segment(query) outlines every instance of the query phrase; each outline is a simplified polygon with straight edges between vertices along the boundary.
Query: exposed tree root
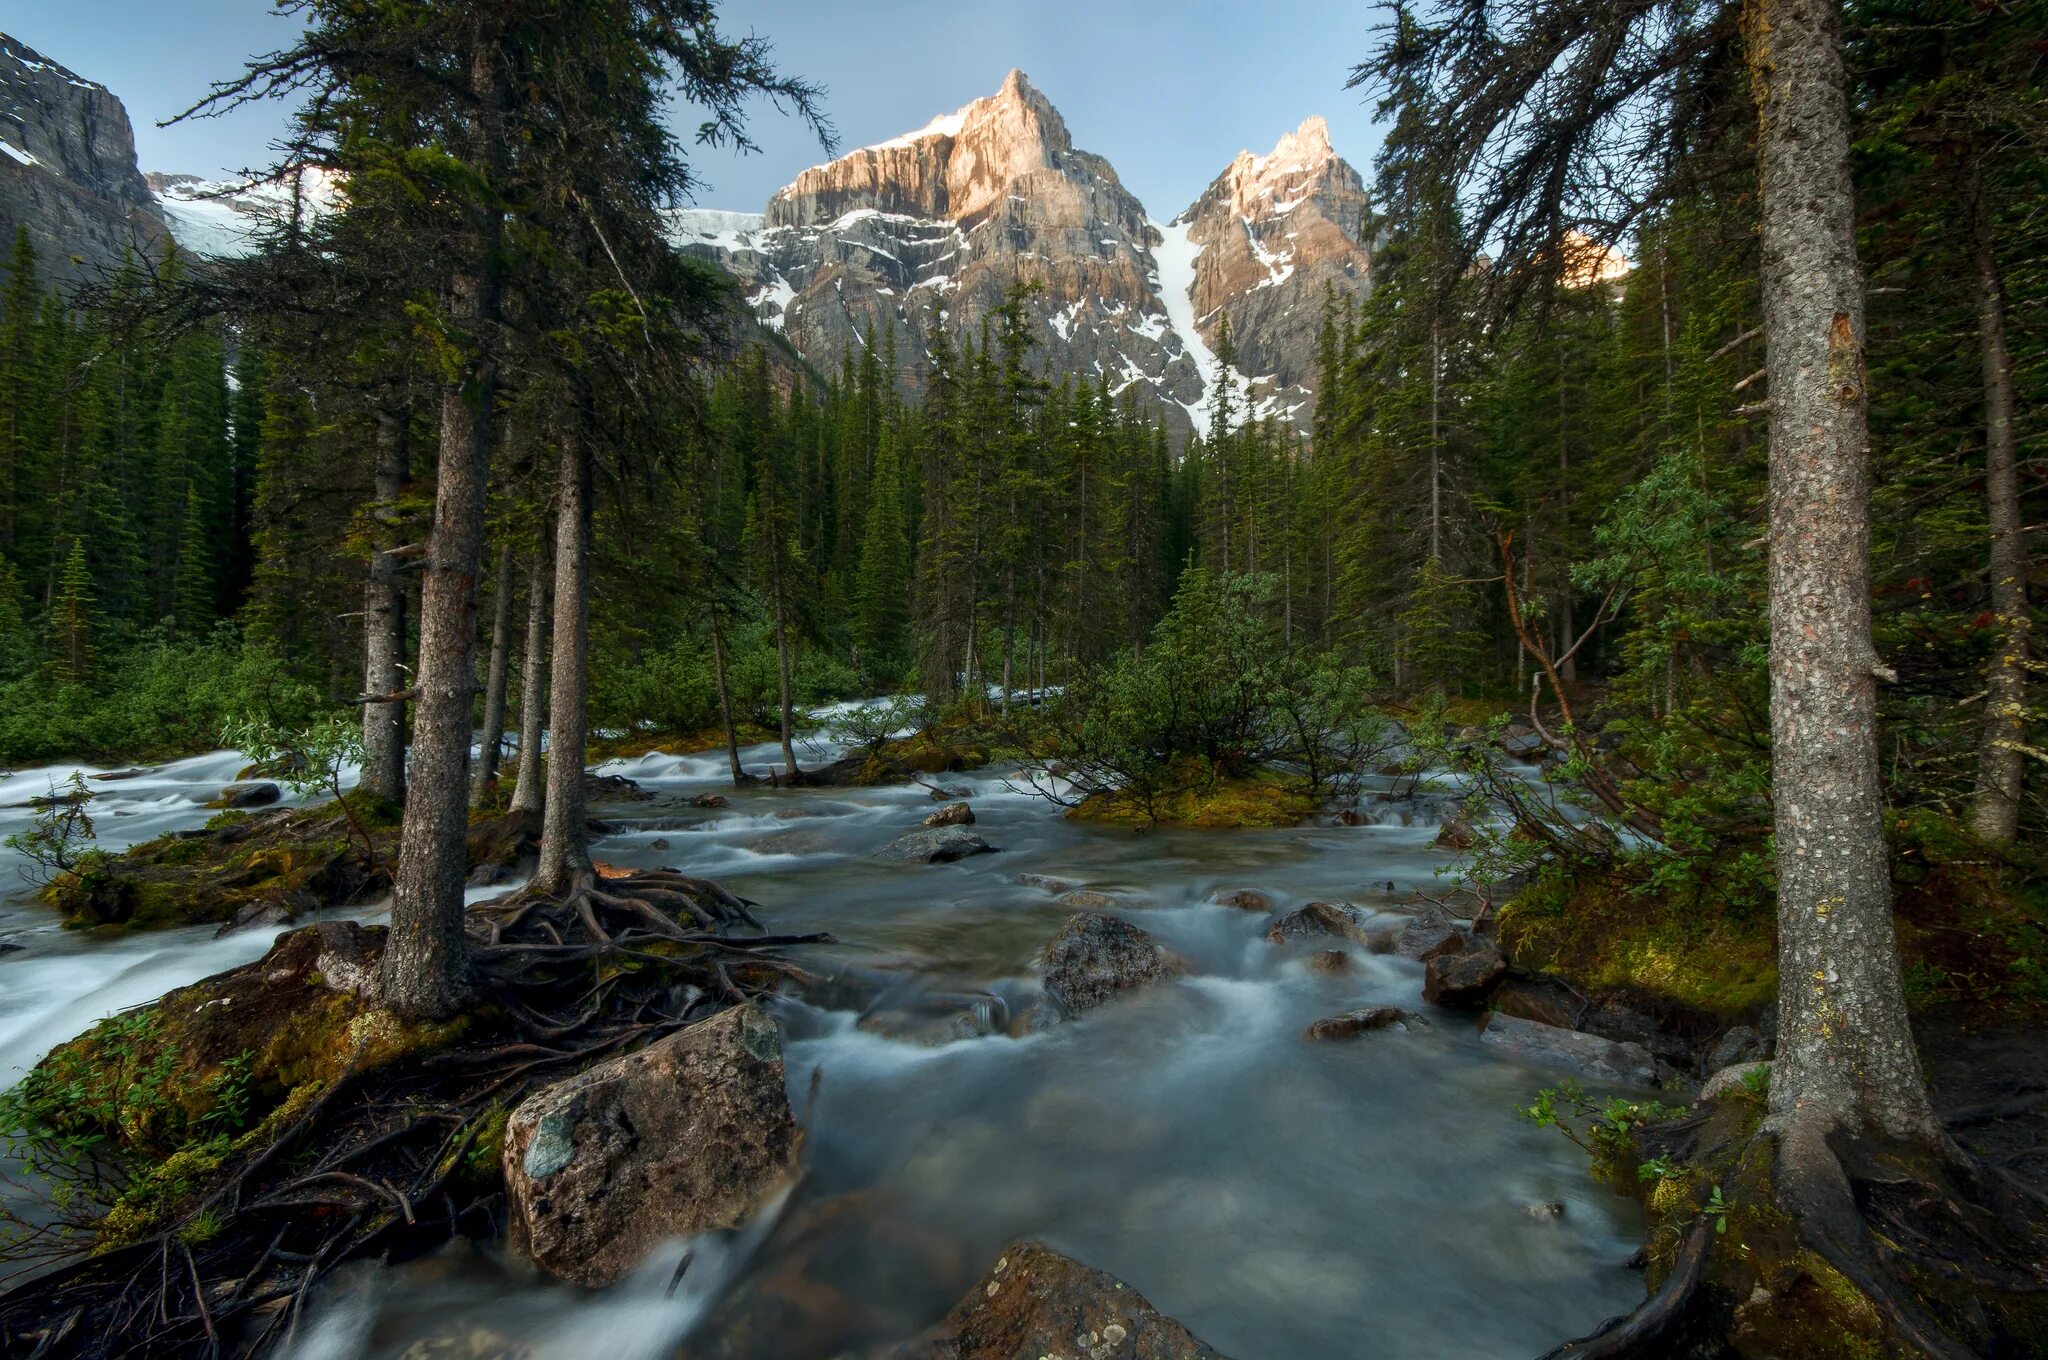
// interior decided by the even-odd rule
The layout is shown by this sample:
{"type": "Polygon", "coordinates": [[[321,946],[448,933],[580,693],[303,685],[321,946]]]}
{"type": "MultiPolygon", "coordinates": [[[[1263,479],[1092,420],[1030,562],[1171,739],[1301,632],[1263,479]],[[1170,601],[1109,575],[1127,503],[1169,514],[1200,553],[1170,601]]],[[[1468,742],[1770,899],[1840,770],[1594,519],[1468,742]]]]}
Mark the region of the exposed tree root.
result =
{"type": "Polygon", "coordinates": [[[1704,1279],[1715,1234],[1710,1220],[1702,1218],[1688,1231],[1671,1272],[1659,1289],[1632,1313],[1609,1320],[1587,1337],[1567,1341],[1545,1353],[1539,1360],[1664,1360],[1676,1354],[1673,1341],[1689,1323],[1699,1288],[1704,1279]]]}
{"type": "Polygon", "coordinates": [[[316,1282],[343,1262],[373,1256],[396,1261],[430,1250],[456,1235],[491,1236],[502,1214],[496,1149],[505,1114],[527,1091],[607,1056],[651,1042],[752,995],[768,994],[797,969],[772,951],[829,936],[729,936],[731,927],[760,928],[749,903],[708,881],[664,871],[583,882],[559,900],[525,892],[471,909],[478,1010],[458,1045],[347,1074],[222,1165],[204,1186],[142,1239],[113,1247],[82,1240],[43,1273],[0,1296],[0,1353],[47,1358],[247,1356],[279,1346],[295,1333],[316,1282]]]}
{"type": "Polygon", "coordinates": [[[1939,1360],[2036,1355],[2048,1330],[2048,1226],[2035,1203],[1952,1147],[1850,1135],[1817,1123],[1759,1127],[1760,1106],[1717,1102],[1640,1133],[1637,1153],[1666,1170],[1646,1184],[1686,1188],[1681,1194],[1648,1194],[1654,1258],[1664,1271],[1658,1289],[1638,1310],[1547,1353],[1542,1360],[1679,1360],[1692,1357],[1812,1357],[1915,1356],[1939,1360]]]}

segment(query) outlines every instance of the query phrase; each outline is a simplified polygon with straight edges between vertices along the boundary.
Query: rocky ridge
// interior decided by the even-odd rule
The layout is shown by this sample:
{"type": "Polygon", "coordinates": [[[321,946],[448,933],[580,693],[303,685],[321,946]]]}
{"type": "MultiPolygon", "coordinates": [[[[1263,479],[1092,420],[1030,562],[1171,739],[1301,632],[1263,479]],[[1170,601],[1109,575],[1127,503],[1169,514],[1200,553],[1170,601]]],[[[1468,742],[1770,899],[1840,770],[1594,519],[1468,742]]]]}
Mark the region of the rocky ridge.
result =
{"type": "Polygon", "coordinates": [[[0,249],[11,250],[18,231],[24,227],[37,256],[40,277],[61,284],[77,283],[118,265],[126,252],[148,252],[158,247],[166,235],[163,218],[137,166],[132,126],[122,102],[103,86],[83,78],[13,38],[0,33],[0,249]]]}
{"type": "Polygon", "coordinates": [[[1113,395],[1140,394],[1181,434],[1204,426],[1223,375],[1215,345],[1226,316],[1240,360],[1232,375],[1239,416],[1278,417],[1307,427],[1323,288],[1362,292],[1369,280],[1368,215],[1361,176],[1331,150],[1323,120],[1312,118],[1265,157],[1243,152],[1188,210],[1165,225],[1151,218],[1104,158],[1077,148],[1059,111],[1015,70],[996,93],[908,133],[803,172],[758,214],[691,209],[673,215],[678,245],[724,266],[739,279],[757,315],[821,370],[831,371],[894,332],[894,371],[913,390],[926,378],[923,346],[942,324],[949,336],[974,335],[1014,281],[1042,283],[1027,305],[1045,370],[1104,382],[1113,395]]]}

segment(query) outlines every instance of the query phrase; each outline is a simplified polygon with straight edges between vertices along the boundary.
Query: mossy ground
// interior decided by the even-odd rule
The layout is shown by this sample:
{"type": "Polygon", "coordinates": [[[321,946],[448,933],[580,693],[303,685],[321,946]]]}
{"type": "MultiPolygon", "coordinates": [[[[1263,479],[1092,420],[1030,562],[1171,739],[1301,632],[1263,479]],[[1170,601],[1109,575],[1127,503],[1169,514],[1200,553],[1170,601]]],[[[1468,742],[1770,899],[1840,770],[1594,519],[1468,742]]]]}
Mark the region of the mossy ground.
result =
{"type": "MultiPolygon", "coordinates": [[[[274,908],[276,920],[290,920],[316,909],[358,902],[381,890],[396,855],[400,809],[351,793],[352,822],[339,803],[253,813],[219,812],[201,832],[163,836],[116,855],[94,855],[76,872],[59,876],[41,891],[42,900],[63,912],[73,928],[124,931],[231,922],[252,908],[274,908]]],[[[469,865],[510,865],[532,849],[540,828],[533,816],[480,815],[473,820],[469,841],[469,865]]]]}
{"type": "Polygon", "coordinates": [[[1276,771],[1260,771],[1244,777],[1204,777],[1191,775],[1188,781],[1168,791],[1148,797],[1133,790],[1094,793],[1067,814],[1077,820],[1112,825],[1139,827],[1171,825],[1205,828],[1270,828],[1296,826],[1316,812],[1319,804],[1295,778],[1276,771]]]}
{"type": "MultiPolygon", "coordinates": [[[[1682,1007],[1724,1020],[1749,1018],[1776,1001],[1775,920],[1770,906],[1731,903],[1706,888],[1683,894],[1637,892],[1618,879],[1590,876],[1575,880],[1545,879],[1525,890],[1500,911],[1501,944],[1522,966],[1558,974],[1586,991],[1682,1007]]],[[[1913,817],[1896,824],[1893,859],[1896,917],[1909,1004],[1916,1010],[1956,1003],[2004,1020],[2048,1012],[2048,885],[2024,866],[1978,845],[1950,824],[1931,817],[1913,817]]]]}
{"type": "MultiPolygon", "coordinates": [[[[630,759],[651,754],[690,755],[720,750],[726,746],[726,732],[721,724],[692,730],[664,729],[635,729],[610,736],[593,737],[588,742],[586,754],[590,763],[599,764],[609,760],[630,759]]],[[[741,747],[774,741],[780,736],[777,729],[749,721],[736,722],[736,737],[741,747]]]]}
{"type": "MultiPolygon", "coordinates": [[[[439,1024],[408,1024],[321,974],[322,929],[306,929],[285,937],[260,961],[172,992],[144,1008],[107,1019],[48,1054],[17,1086],[0,1097],[0,1131],[17,1150],[56,1166],[97,1166],[111,1192],[93,1232],[96,1251],[144,1237],[212,1183],[235,1154],[262,1144],[345,1076],[366,1074],[405,1056],[443,1049],[491,1022],[488,1013],[439,1024]]],[[[368,951],[356,964],[372,966],[382,936],[349,928],[343,928],[368,951]]]]}

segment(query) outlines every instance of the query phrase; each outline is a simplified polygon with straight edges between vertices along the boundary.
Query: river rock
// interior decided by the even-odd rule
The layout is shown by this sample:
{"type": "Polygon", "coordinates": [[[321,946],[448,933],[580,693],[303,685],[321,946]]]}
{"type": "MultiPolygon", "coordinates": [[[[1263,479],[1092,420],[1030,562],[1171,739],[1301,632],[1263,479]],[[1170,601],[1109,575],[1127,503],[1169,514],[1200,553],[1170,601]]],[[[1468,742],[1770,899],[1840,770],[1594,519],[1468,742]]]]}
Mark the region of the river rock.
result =
{"type": "Polygon", "coordinates": [[[1464,943],[1460,948],[1450,949],[1448,940],[1444,951],[1429,958],[1425,964],[1424,999],[1432,1003],[1452,1007],[1474,1008],[1483,1005],[1506,973],[1506,962],[1492,940],[1476,939],[1464,943]]]}
{"type": "Polygon", "coordinates": [[[1141,1294],[1115,1278],[1030,1241],[1014,1242],[936,1328],[919,1340],[889,1353],[889,1360],[1118,1360],[1223,1360],[1220,1354],[1154,1308],[1141,1294]]]}
{"type": "Polygon", "coordinates": [[[932,786],[930,794],[931,800],[940,802],[964,800],[970,797],[971,790],[964,788],[951,788],[940,786],[932,786]]]}
{"type": "Polygon", "coordinates": [[[995,848],[977,834],[960,827],[926,828],[909,833],[876,852],[878,858],[909,863],[948,863],[978,854],[994,852],[995,848]]]}
{"type": "Polygon", "coordinates": [[[970,804],[964,801],[949,803],[923,818],[923,824],[928,827],[969,826],[974,824],[976,819],[970,804]]]}
{"type": "Polygon", "coordinates": [[[1180,972],[1180,962],[1145,931],[1118,918],[1087,911],[1070,918],[1043,951],[1046,993],[1070,1016],[1094,1009],[1118,994],[1180,972]]]}
{"type": "Polygon", "coordinates": [[[545,1271],[567,1281],[600,1288],[623,1276],[663,1239],[741,1225],[793,1177],[803,1140],[786,1096],[780,1037],[773,1019],[752,1002],[695,1024],[645,1049],[611,1060],[537,1092],[517,1106],[506,1127],[502,1154],[511,1242],[545,1271]]]}
{"type": "Polygon", "coordinates": [[[230,785],[215,799],[212,805],[228,809],[243,810],[266,806],[276,803],[282,798],[282,792],[277,784],[269,782],[230,785]]]}
{"type": "Polygon", "coordinates": [[[1706,1054],[1703,1067],[1706,1072],[1717,1074],[1727,1068],[1742,1064],[1752,1064],[1768,1056],[1769,1048],[1762,1036],[1754,1027],[1738,1025],[1730,1028],[1715,1041],[1706,1054]]]}
{"type": "Polygon", "coordinates": [[[1716,1070],[1702,1086],[1696,1098],[1701,1103],[1717,1100],[1733,1095],[1747,1094],[1751,1089],[1748,1080],[1751,1073],[1760,1071],[1765,1074],[1761,1080],[1766,1084],[1774,1063],[1769,1060],[1740,1062],[1716,1070]]]}
{"type": "Polygon", "coordinates": [[[1339,974],[1347,971],[1350,966],[1350,955],[1340,949],[1319,950],[1310,956],[1307,962],[1311,971],[1326,974],[1339,974]]]}
{"type": "Polygon", "coordinates": [[[1473,828],[1464,817],[1458,816],[1444,823],[1434,841],[1435,846],[1460,851],[1470,850],[1476,839],[1473,828]]]}
{"type": "Polygon", "coordinates": [[[730,800],[723,795],[708,793],[693,796],[687,800],[687,805],[693,808],[704,809],[724,809],[730,807],[730,800]]]}
{"type": "Polygon", "coordinates": [[[1076,888],[1062,893],[1056,900],[1057,904],[1076,911],[1105,912],[1122,908],[1125,904],[1114,896],[1090,889],[1076,888]]]}
{"type": "Polygon", "coordinates": [[[1219,893],[1211,899],[1215,904],[1249,911],[1271,914],[1278,908],[1272,897],[1261,891],[1253,889],[1241,889],[1219,893]]]}
{"type": "Polygon", "coordinates": [[[217,938],[246,929],[262,927],[279,927],[292,924],[305,912],[318,909],[320,903],[310,893],[282,893],[277,896],[250,902],[239,909],[231,920],[223,924],[216,932],[217,938]]]}
{"type": "Polygon", "coordinates": [[[1079,886],[1072,881],[1054,876],[1030,872],[1019,873],[1016,881],[1020,886],[1036,888],[1055,894],[1064,894],[1079,886]]]}
{"type": "Polygon", "coordinates": [[[1568,985],[1554,978],[1539,976],[1535,977],[1508,977],[1493,993],[1489,1005],[1497,1012],[1562,1028],[1575,1028],[1584,1004],[1568,985]]]}
{"type": "Polygon", "coordinates": [[[1297,939],[1344,938],[1364,944],[1368,937],[1365,928],[1365,914],[1350,905],[1315,901],[1278,919],[1267,932],[1267,939],[1275,944],[1297,939]]]}
{"type": "Polygon", "coordinates": [[[1654,1057],[1639,1044],[1616,1041],[1494,1012],[1484,1020],[1480,1041],[1532,1062],[1570,1069],[1598,1083],[1617,1085],[1649,1086],[1655,1083],[1656,1069],[1654,1057]]]}
{"type": "Polygon", "coordinates": [[[1456,927],[1448,913],[1442,908],[1433,904],[1413,917],[1401,928],[1395,942],[1394,952],[1403,957],[1419,961],[1439,950],[1445,941],[1458,935],[1456,927]]]}
{"type": "Polygon", "coordinates": [[[1369,1032],[1401,1024],[1412,1019],[1407,1012],[1392,1006],[1376,1006],[1356,1009],[1316,1021],[1306,1028],[1305,1035],[1311,1040],[1326,1041],[1351,1038],[1369,1032]]]}

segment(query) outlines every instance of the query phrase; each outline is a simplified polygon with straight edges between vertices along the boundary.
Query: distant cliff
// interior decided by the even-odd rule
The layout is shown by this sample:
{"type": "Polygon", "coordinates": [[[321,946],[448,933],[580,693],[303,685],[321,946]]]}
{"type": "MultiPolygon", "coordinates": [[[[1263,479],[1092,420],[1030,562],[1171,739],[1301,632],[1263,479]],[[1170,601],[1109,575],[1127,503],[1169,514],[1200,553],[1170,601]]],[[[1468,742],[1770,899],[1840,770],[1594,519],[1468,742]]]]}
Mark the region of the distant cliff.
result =
{"type": "Polygon", "coordinates": [[[0,252],[11,251],[17,228],[24,225],[37,252],[39,274],[46,282],[71,283],[117,265],[125,251],[160,249],[166,232],[164,220],[137,164],[131,123],[121,101],[100,85],[80,77],[10,37],[0,34],[0,252]]]}

